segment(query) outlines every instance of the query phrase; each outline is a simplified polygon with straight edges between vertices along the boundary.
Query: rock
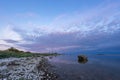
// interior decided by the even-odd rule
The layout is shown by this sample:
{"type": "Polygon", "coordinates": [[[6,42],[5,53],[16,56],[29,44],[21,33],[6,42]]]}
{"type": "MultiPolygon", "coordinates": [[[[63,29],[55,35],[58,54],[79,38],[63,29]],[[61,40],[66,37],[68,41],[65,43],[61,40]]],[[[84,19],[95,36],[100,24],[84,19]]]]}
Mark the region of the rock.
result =
{"type": "Polygon", "coordinates": [[[79,55],[78,57],[78,61],[79,63],[83,63],[83,64],[87,62],[88,60],[86,56],[84,55],[79,55]]]}
{"type": "Polygon", "coordinates": [[[46,58],[42,57],[44,58],[38,57],[30,57],[26,58],[19,58],[13,59],[11,58],[6,60],[2,60],[0,63],[0,80],[5,80],[2,78],[9,78],[6,80],[48,80],[46,79],[50,80],[56,80],[55,74],[52,73],[48,70],[52,69],[50,67],[50,65],[46,58]],[[44,77],[45,79],[43,79],[44,77]],[[52,79],[49,79],[50,78],[52,79]]]}
{"type": "Polygon", "coordinates": [[[21,64],[17,63],[19,61],[14,60],[16,61],[13,61],[9,62],[7,66],[17,66],[21,64]]]}
{"type": "Polygon", "coordinates": [[[3,66],[7,64],[6,62],[2,62],[1,64],[0,62],[0,66],[3,66]]]}

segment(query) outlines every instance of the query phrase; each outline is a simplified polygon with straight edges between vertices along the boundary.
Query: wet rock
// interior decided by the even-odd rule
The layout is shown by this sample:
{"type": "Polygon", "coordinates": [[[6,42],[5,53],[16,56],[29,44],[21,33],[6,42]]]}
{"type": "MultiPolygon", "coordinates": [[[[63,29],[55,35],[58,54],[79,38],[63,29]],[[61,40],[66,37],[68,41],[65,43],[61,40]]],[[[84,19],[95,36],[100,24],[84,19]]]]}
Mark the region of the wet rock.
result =
{"type": "Polygon", "coordinates": [[[83,64],[87,62],[88,60],[88,58],[84,55],[79,55],[78,57],[78,61],[79,63],[83,63],[83,64]]]}

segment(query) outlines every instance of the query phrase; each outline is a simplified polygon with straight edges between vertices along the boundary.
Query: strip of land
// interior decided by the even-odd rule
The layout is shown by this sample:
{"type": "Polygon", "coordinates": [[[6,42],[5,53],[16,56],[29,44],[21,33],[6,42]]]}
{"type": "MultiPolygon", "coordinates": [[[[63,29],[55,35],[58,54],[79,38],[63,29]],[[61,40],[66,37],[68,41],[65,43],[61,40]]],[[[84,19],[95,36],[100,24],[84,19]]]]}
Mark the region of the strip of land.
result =
{"type": "Polygon", "coordinates": [[[0,59],[5,58],[15,57],[15,58],[28,57],[34,57],[47,56],[56,56],[61,54],[55,53],[39,53],[27,52],[21,51],[12,47],[8,49],[3,51],[0,51],[0,59]]]}
{"type": "Polygon", "coordinates": [[[56,56],[60,54],[54,53],[34,53],[21,51],[14,48],[11,48],[3,51],[0,51],[0,80],[57,80],[57,77],[55,73],[51,70],[52,68],[52,67],[47,58],[45,57],[48,56],[46,57],[51,56],[56,56]]]}

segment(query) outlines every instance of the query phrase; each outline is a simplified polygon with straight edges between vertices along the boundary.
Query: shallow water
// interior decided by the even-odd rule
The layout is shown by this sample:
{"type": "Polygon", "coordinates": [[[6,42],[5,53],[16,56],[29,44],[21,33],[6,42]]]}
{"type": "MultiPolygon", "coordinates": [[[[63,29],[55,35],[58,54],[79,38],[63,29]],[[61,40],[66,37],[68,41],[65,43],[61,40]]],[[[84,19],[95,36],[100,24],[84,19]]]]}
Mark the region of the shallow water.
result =
{"type": "Polygon", "coordinates": [[[86,55],[88,58],[88,62],[84,63],[82,63],[78,62],[77,55],[73,54],[75,55],[63,55],[51,58],[50,61],[55,67],[55,70],[56,72],[59,76],[59,80],[120,80],[120,55],[118,54],[114,55],[116,54],[107,54],[103,55],[89,54],[83,54],[86,55]]]}

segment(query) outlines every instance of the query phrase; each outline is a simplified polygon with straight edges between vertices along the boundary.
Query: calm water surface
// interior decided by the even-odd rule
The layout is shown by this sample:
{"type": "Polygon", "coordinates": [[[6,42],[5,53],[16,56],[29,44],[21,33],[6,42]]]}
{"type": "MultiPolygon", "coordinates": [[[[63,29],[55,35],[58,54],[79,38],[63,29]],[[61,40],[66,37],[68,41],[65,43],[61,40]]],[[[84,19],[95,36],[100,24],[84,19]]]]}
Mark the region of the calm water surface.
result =
{"type": "Polygon", "coordinates": [[[84,63],[82,63],[78,62],[78,58],[76,57],[79,55],[63,55],[55,57],[54,57],[49,61],[55,66],[55,70],[56,72],[59,76],[59,80],[120,80],[120,55],[118,54],[115,55],[115,54],[98,55],[95,54],[85,54],[88,58],[88,62],[84,63]]]}

